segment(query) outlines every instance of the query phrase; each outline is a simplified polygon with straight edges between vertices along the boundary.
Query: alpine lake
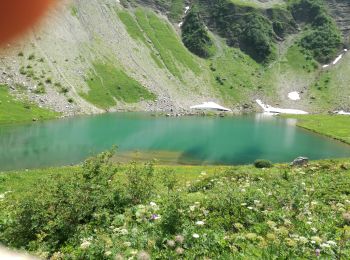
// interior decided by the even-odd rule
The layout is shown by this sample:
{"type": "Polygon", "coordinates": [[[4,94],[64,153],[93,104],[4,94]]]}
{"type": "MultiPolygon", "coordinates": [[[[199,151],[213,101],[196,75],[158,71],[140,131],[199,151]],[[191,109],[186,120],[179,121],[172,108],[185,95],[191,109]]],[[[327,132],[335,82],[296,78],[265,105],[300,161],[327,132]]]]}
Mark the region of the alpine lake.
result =
{"type": "Polygon", "coordinates": [[[124,162],[135,160],[146,161],[156,159],[158,164],[223,165],[232,165],[253,163],[257,159],[266,159],[275,162],[289,162],[299,156],[305,156],[311,159],[318,159],[350,157],[350,146],[340,142],[303,129],[296,126],[296,120],[258,114],[245,116],[229,116],[225,117],[203,116],[190,116],[174,117],[156,116],[146,113],[109,113],[95,116],[84,116],[24,124],[8,125],[0,125],[0,171],[11,170],[60,166],[80,163],[88,157],[109,149],[113,146],[117,146],[115,161],[124,162]]]}

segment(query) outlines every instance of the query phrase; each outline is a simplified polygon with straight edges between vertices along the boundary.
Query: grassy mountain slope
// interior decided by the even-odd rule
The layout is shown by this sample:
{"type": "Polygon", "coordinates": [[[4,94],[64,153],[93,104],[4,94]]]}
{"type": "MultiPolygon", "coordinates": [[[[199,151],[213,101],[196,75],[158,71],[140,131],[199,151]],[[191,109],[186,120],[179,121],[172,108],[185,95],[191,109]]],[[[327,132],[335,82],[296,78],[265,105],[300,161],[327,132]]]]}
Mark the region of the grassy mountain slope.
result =
{"type": "MultiPolygon", "coordinates": [[[[36,29],[21,43],[13,44],[0,54],[3,73],[0,74],[0,83],[7,84],[16,89],[20,85],[27,89],[21,95],[44,106],[65,114],[90,113],[119,110],[157,110],[164,111],[188,109],[191,105],[210,100],[216,101],[231,108],[257,109],[254,99],[261,98],[272,105],[302,109],[312,112],[321,112],[338,109],[350,109],[349,92],[347,75],[349,54],[345,53],[343,59],[336,65],[323,70],[318,55],[323,49],[314,42],[300,46],[306,36],[322,28],[313,24],[325,24],[334,31],[332,16],[342,32],[345,46],[347,37],[347,24],[342,1],[326,1],[318,11],[321,19],[313,21],[306,20],[304,15],[295,16],[295,10],[306,5],[306,12],[313,12],[313,0],[293,1],[263,1],[219,0],[215,1],[199,0],[192,3],[198,4],[202,21],[207,25],[212,44],[209,58],[202,59],[188,51],[181,41],[181,29],[178,24],[185,17],[185,6],[190,5],[186,1],[150,0],[129,1],[95,0],[65,2],[57,10],[53,10],[42,28],[36,29]],[[300,91],[301,101],[290,101],[287,96],[291,91],[300,91]],[[305,48],[319,48],[316,53],[305,48]],[[292,3],[297,3],[297,7],[293,7],[292,3]]],[[[333,60],[343,49],[339,48],[324,49],[333,60]]]]}
{"type": "Polygon", "coordinates": [[[17,100],[12,97],[8,92],[8,87],[4,85],[0,85],[0,124],[6,124],[22,122],[27,122],[54,118],[58,116],[59,114],[37,106],[37,105],[30,102],[26,100],[17,100]]]}

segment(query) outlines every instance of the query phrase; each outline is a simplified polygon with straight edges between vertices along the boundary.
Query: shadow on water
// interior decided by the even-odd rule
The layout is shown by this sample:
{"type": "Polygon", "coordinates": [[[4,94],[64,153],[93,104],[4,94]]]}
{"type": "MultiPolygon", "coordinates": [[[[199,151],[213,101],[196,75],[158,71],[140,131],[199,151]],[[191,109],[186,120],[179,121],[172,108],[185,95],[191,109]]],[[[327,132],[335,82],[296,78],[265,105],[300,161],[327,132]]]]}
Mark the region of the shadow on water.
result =
{"type": "Polygon", "coordinates": [[[214,151],[209,151],[200,146],[195,146],[197,147],[192,147],[181,153],[178,159],[178,164],[193,164],[194,161],[197,164],[211,164],[215,165],[220,164],[226,165],[235,164],[247,164],[251,163],[258,158],[261,158],[263,155],[263,151],[261,148],[254,146],[250,146],[244,149],[238,151],[231,154],[227,154],[227,152],[218,150],[214,151]]]}

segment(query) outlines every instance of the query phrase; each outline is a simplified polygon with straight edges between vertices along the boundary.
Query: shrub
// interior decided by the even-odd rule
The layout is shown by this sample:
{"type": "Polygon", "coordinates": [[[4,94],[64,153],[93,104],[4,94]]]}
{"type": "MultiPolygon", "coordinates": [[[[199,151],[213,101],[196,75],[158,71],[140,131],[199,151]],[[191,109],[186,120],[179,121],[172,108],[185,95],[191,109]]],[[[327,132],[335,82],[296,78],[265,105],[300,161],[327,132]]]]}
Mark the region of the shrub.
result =
{"type": "Polygon", "coordinates": [[[272,54],[273,50],[273,41],[272,43],[273,32],[271,24],[267,18],[260,14],[256,13],[251,13],[246,16],[242,25],[242,32],[240,35],[240,47],[247,53],[256,60],[260,62],[264,61],[272,54]]]}
{"type": "Polygon", "coordinates": [[[31,109],[31,104],[27,101],[28,102],[24,102],[23,107],[26,109],[31,109]]]}
{"type": "Polygon", "coordinates": [[[210,57],[210,46],[213,44],[210,38],[200,17],[198,10],[194,5],[188,13],[183,23],[182,27],[182,39],[185,46],[192,52],[197,55],[201,57],[210,57]]]}
{"type": "Polygon", "coordinates": [[[38,247],[47,247],[48,251],[52,252],[64,244],[77,230],[79,226],[90,222],[94,220],[100,211],[105,211],[118,212],[122,204],[117,190],[110,186],[110,180],[115,173],[115,169],[109,162],[113,152],[106,152],[94,158],[89,159],[83,164],[81,173],[67,176],[55,175],[45,179],[38,188],[21,200],[12,205],[6,205],[10,213],[7,220],[0,230],[0,239],[11,246],[34,249],[38,247]]]}
{"type": "Polygon", "coordinates": [[[215,78],[215,79],[217,82],[218,83],[221,85],[224,85],[224,79],[222,79],[218,74],[215,78]]]}
{"type": "Polygon", "coordinates": [[[46,83],[51,84],[52,83],[52,79],[51,78],[47,78],[45,81],[46,83]]]}
{"type": "Polygon", "coordinates": [[[28,58],[28,60],[33,60],[35,58],[35,54],[30,54],[28,58]]]}
{"type": "Polygon", "coordinates": [[[177,183],[177,178],[176,180],[175,172],[172,170],[166,170],[168,171],[164,171],[162,181],[165,187],[167,188],[168,192],[169,193],[174,190],[175,187],[177,183]]]}
{"type": "Polygon", "coordinates": [[[271,161],[262,159],[259,159],[254,162],[254,166],[257,168],[271,168],[273,165],[271,161]]]}
{"type": "Polygon", "coordinates": [[[182,217],[181,210],[182,202],[180,196],[176,193],[171,193],[173,194],[169,195],[164,206],[164,209],[160,225],[163,233],[166,234],[175,234],[181,230],[182,228],[182,217]]]}
{"type": "Polygon", "coordinates": [[[65,94],[69,92],[69,89],[65,87],[60,86],[59,89],[59,93],[65,94]]]}
{"type": "Polygon", "coordinates": [[[302,47],[311,51],[315,59],[321,62],[325,63],[331,60],[332,57],[336,54],[338,49],[341,45],[341,37],[338,31],[333,24],[328,24],[314,29],[310,31],[302,38],[300,42],[302,47]]]}
{"type": "Polygon", "coordinates": [[[24,67],[25,66],[21,66],[19,70],[19,71],[21,75],[26,75],[27,72],[26,71],[24,67]]]}
{"type": "Polygon", "coordinates": [[[128,168],[127,173],[127,179],[128,181],[126,187],[127,195],[133,204],[139,204],[144,202],[148,199],[153,195],[154,183],[155,183],[154,178],[154,170],[153,163],[147,163],[144,167],[140,167],[136,162],[132,162],[128,168]]]}
{"type": "Polygon", "coordinates": [[[38,94],[42,94],[46,93],[46,90],[44,85],[43,84],[39,84],[35,90],[34,89],[34,93],[38,94]]]}
{"type": "Polygon", "coordinates": [[[290,7],[294,17],[297,21],[310,24],[311,28],[300,41],[300,45],[307,50],[311,51],[312,55],[316,60],[320,62],[325,63],[329,61],[333,58],[337,51],[341,47],[342,39],[341,34],[334,21],[328,13],[321,2],[314,0],[301,0],[292,2],[290,7]]]}

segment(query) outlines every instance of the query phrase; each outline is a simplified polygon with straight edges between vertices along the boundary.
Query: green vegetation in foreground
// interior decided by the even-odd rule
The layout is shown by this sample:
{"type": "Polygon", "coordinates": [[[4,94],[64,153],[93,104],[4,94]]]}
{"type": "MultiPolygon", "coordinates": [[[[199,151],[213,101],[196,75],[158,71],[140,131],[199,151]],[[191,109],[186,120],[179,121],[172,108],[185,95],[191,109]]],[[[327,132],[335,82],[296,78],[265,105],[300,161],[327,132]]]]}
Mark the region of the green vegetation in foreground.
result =
{"type": "Polygon", "coordinates": [[[154,167],[151,163],[143,164],[113,165],[109,161],[112,154],[108,152],[86,161],[83,166],[23,172],[0,173],[0,242],[11,247],[22,248],[43,258],[60,259],[121,259],[133,257],[140,259],[181,259],[213,258],[222,259],[313,259],[319,254],[322,259],[350,259],[350,161],[320,161],[301,168],[292,168],[286,165],[276,165],[272,168],[258,169],[251,166],[229,167],[167,167],[154,167]]]}
{"type": "Polygon", "coordinates": [[[9,94],[8,87],[5,85],[0,85],[0,124],[6,124],[13,123],[26,122],[35,120],[39,120],[50,119],[58,117],[59,113],[38,107],[37,105],[29,102],[25,102],[17,100],[9,94]]]}
{"type": "Polygon", "coordinates": [[[94,70],[90,71],[87,77],[87,83],[90,89],[87,94],[81,92],[81,96],[85,98],[85,99],[101,108],[106,109],[115,105],[116,105],[116,99],[124,102],[131,103],[136,103],[142,99],[149,100],[155,99],[155,95],[150,92],[139,83],[135,80],[129,77],[126,73],[110,64],[100,63],[93,63],[94,70]]]}
{"type": "Polygon", "coordinates": [[[289,115],[285,117],[292,117],[298,119],[297,125],[306,129],[325,135],[344,142],[350,144],[350,117],[342,115],[289,115]]]}

